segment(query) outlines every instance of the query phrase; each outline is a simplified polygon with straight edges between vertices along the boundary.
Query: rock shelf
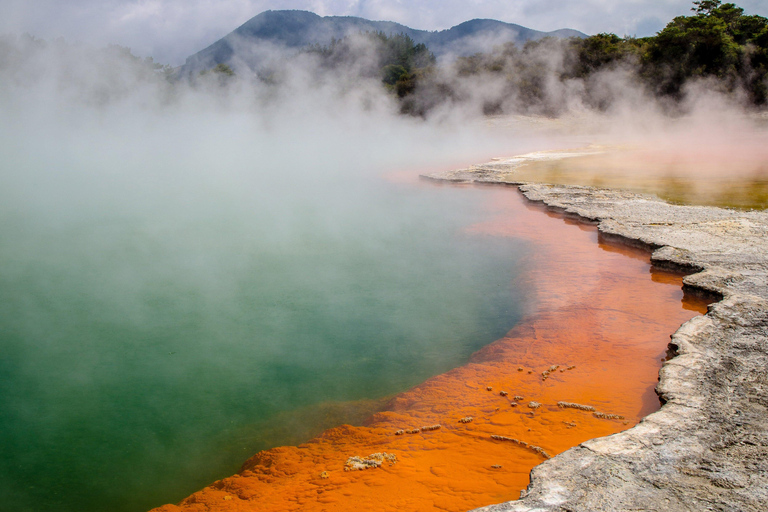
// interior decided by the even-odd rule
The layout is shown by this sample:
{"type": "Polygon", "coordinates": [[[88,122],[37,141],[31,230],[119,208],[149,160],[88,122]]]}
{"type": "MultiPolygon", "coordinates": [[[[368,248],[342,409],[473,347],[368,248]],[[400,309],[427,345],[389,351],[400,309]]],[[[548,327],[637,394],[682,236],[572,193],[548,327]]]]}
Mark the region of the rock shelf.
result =
{"type": "Polygon", "coordinates": [[[662,366],[657,392],[665,405],[627,431],[581,443],[532,469],[531,483],[519,500],[477,509],[487,512],[589,510],[656,510],[669,512],[703,510],[764,511],[768,505],[768,212],[731,210],[711,207],[671,205],[652,196],[598,188],[515,183],[503,166],[480,166],[429,177],[453,181],[515,184],[526,197],[561,213],[596,223],[602,240],[618,240],[652,250],[652,261],[656,266],[679,268],[694,272],[683,279],[685,292],[713,294],[722,300],[711,305],[707,314],[684,323],[672,336],[670,347],[673,357],[662,366]]]}

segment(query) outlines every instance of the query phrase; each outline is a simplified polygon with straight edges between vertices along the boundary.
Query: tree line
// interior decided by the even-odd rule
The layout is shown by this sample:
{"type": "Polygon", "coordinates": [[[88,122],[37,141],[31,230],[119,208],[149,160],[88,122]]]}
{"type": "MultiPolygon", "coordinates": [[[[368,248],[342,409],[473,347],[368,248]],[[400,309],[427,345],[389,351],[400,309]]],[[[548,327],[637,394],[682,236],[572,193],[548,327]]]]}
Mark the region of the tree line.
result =
{"type": "Polygon", "coordinates": [[[405,34],[388,35],[380,31],[362,32],[356,36],[339,39],[333,39],[329,45],[310,45],[303,52],[319,56],[324,67],[333,68],[363,63],[361,74],[370,77],[378,77],[384,86],[401,98],[411,94],[415,89],[419,80],[437,63],[434,54],[422,43],[417,43],[409,36],[405,34]]]}
{"type": "MultiPolygon", "coordinates": [[[[690,83],[704,83],[706,88],[733,95],[751,106],[768,107],[768,18],[747,14],[737,5],[716,0],[694,0],[691,15],[676,17],[654,36],[639,38],[603,33],[584,38],[530,40],[523,45],[503,44],[488,52],[439,62],[429,48],[405,34],[388,35],[382,32],[362,32],[354,36],[336,39],[325,45],[312,45],[266,69],[247,70],[221,63],[190,78],[190,83],[226,87],[236,82],[246,86],[249,80],[258,80],[267,88],[280,87],[290,66],[314,63],[306,67],[323,80],[342,75],[353,88],[360,78],[379,82],[398,102],[402,113],[424,116],[434,109],[459,106],[488,114],[525,113],[557,116],[577,103],[600,111],[632,96],[660,98],[673,109],[690,94],[690,83]]],[[[80,83],[79,77],[89,75],[93,101],[107,101],[144,82],[161,81],[172,91],[179,78],[171,67],[133,56],[127,48],[114,46],[101,50],[83,50],[62,41],[47,43],[27,35],[20,38],[0,37],[0,77],[31,81],[49,61],[38,57],[43,54],[68,56],[69,66],[55,69],[63,80],[80,83]],[[85,58],[77,57],[78,52],[87,54],[85,58]],[[73,62],[82,70],[71,69],[73,62]]]]}
{"type": "Polygon", "coordinates": [[[336,70],[356,66],[360,75],[376,78],[398,98],[403,112],[422,116],[438,106],[475,101],[486,115],[513,111],[555,115],[567,109],[575,98],[592,108],[605,109],[616,100],[617,91],[610,91],[610,80],[605,77],[612,73],[649,94],[676,102],[685,97],[686,85],[694,81],[708,80],[707,86],[726,93],[743,93],[748,104],[760,106],[768,105],[768,18],[756,15],[746,15],[741,7],[718,0],[698,0],[693,2],[692,15],[676,17],[654,36],[640,38],[601,33],[590,37],[565,39],[547,38],[529,41],[521,46],[510,43],[495,47],[492,51],[459,58],[438,68],[434,54],[423,44],[417,44],[406,34],[388,35],[382,32],[367,32],[351,38],[335,39],[328,45],[311,45],[302,52],[319,58],[324,69],[336,70]],[[365,53],[361,48],[361,41],[367,44],[365,53]]]}
{"type": "MultiPolygon", "coordinates": [[[[621,37],[611,33],[602,33],[585,38],[558,39],[548,38],[528,42],[520,47],[510,43],[496,48],[488,53],[459,58],[452,66],[455,76],[466,79],[475,79],[475,83],[494,79],[502,84],[494,94],[486,95],[481,108],[487,113],[499,113],[507,109],[554,114],[566,107],[569,96],[577,95],[582,102],[594,108],[606,108],[612,99],[600,77],[608,73],[623,74],[626,81],[637,84],[648,93],[674,101],[683,99],[686,84],[698,80],[708,80],[707,86],[726,93],[744,93],[749,104],[760,106],[768,105],[768,18],[744,14],[744,10],[732,3],[722,3],[718,0],[701,0],[693,2],[692,15],[676,17],[654,36],[641,38],[621,37]]],[[[422,112],[440,103],[460,99],[470,93],[456,86],[449,74],[422,83],[421,98],[414,110],[422,112]]]]}

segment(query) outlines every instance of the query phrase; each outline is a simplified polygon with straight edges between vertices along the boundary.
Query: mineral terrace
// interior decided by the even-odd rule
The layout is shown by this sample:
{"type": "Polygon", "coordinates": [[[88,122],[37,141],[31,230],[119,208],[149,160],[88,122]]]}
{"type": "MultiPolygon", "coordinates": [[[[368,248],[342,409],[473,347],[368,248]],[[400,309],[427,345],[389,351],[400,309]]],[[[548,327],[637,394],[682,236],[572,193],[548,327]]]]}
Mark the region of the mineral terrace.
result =
{"type": "Polygon", "coordinates": [[[738,211],[709,207],[671,205],[651,196],[594,188],[515,183],[513,166],[498,162],[463,170],[427,176],[434,179],[462,182],[502,183],[517,186],[528,199],[545,203],[548,207],[597,223],[601,236],[653,249],[652,260],[655,265],[681,267],[693,273],[684,278],[686,292],[712,294],[722,300],[711,305],[708,313],[684,324],[671,338],[670,348],[677,355],[662,366],[657,391],[664,406],[625,432],[586,442],[538,465],[531,473],[531,483],[519,500],[478,509],[485,511],[603,511],[607,510],[682,511],[768,511],[768,211],[738,211]]]}

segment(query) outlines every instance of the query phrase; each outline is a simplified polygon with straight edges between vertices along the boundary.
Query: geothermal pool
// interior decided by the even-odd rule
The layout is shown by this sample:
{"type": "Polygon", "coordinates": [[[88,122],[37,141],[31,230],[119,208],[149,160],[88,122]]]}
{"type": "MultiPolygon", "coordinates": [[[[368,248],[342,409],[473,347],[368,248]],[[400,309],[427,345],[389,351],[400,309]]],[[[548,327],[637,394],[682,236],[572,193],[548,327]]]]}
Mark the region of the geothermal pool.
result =
{"type": "Polygon", "coordinates": [[[302,442],[335,425],[360,422],[383,405],[383,400],[466,362],[473,352],[503,336],[522,316],[532,299],[522,277],[532,245],[525,240],[470,229],[488,219],[489,190],[423,186],[364,177],[353,179],[329,203],[327,195],[291,194],[290,187],[275,186],[252,201],[232,201],[200,194],[190,208],[157,210],[158,201],[149,201],[145,209],[118,200],[111,209],[100,203],[112,193],[125,200],[125,193],[111,189],[78,205],[66,196],[41,208],[33,202],[7,201],[0,217],[0,397],[0,492],[3,510],[49,511],[138,511],[178,500],[215,480],[235,473],[246,458],[263,449],[302,442]]]}
{"type": "Polygon", "coordinates": [[[648,253],[602,241],[594,226],[568,220],[524,200],[512,187],[461,188],[468,200],[482,199],[486,216],[464,230],[466,235],[515,240],[533,249],[516,255],[521,269],[514,288],[526,290],[525,315],[503,337],[475,352],[466,364],[432,378],[390,400],[383,409],[359,427],[341,426],[330,429],[307,443],[264,451],[247,460],[238,474],[212,484],[176,505],[162,506],[157,512],[251,510],[254,506],[263,511],[384,510],[432,510],[465,511],[484,505],[516,499],[529,482],[529,471],[544,460],[586,440],[626,430],[660,406],[654,390],[671,331],[690,318],[706,311],[706,301],[683,295],[681,275],[651,268],[648,253]],[[353,458],[387,453],[379,468],[356,471],[353,458]]]}

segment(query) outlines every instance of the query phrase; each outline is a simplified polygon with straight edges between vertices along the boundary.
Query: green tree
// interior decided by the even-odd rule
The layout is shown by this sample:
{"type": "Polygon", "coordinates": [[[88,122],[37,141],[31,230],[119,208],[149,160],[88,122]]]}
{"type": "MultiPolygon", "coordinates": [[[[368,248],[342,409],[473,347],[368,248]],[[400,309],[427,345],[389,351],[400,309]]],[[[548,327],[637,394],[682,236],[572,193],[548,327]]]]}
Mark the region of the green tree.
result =
{"type": "Polygon", "coordinates": [[[398,81],[402,80],[407,78],[410,74],[403,65],[395,64],[388,64],[382,68],[382,80],[385,84],[394,86],[398,81]]]}
{"type": "Polygon", "coordinates": [[[228,65],[224,63],[218,63],[215,67],[208,70],[204,70],[199,73],[199,77],[208,83],[212,83],[217,84],[222,87],[226,86],[234,79],[236,75],[233,69],[228,65]]]}
{"type": "Polygon", "coordinates": [[[707,15],[712,13],[716,9],[720,6],[721,2],[720,0],[700,0],[692,2],[695,6],[690,9],[700,15],[707,15]]]}
{"type": "Polygon", "coordinates": [[[212,69],[213,73],[229,77],[235,76],[235,73],[229,65],[220,62],[217,66],[212,69]]]}
{"type": "Polygon", "coordinates": [[[766,71],[768,67],[768,19],[758,16],[745,16],[743,9],[732,3],[723,4],[718,0],[703,0],[694,2],[694,16],[682,16],[674,18],[657,36],[650,38],[647,50],[643,57],[645,77],[655,84],[657,90],[664,94],[679,95],[683,84],[692,78],[708,77],[718,79],[728,91],[742,86],[750,95],[754,103],[766,102],[766,71]]]}
{"type": "Polygon", "coordinates": [[[371,45],[374,55],[373,63],[369,63],[370,57],[367,52],[360,52],[360,48],[348,37],[338,40],[334,38],[328,46],[312,45],[304,48],[303,52],[313,54],[319,57],[322,65],[328,69],[350,68],[359,67],[363,76],[378,77],[386,87],[394,92],[401,98],[412,93],[423,76],[427,74],[427,69],[435,65],[436,59],[427,46],[421,43],[417,44],[406,34],[388,35],[382,31],[361,33],[357,36],[363,38],[371,45]]]}
{"type": "Polygon", "coordinates": [[[599,69],[622,62],[630,61],[634,63],[640,56],[640,43],[634,38],[621,38],[615,34],[609,33],[601,33],[584,39],[573,39],[572,43],[577,55],[574,70],[570,74],[574,76],[583,77],[599,69]]]}

